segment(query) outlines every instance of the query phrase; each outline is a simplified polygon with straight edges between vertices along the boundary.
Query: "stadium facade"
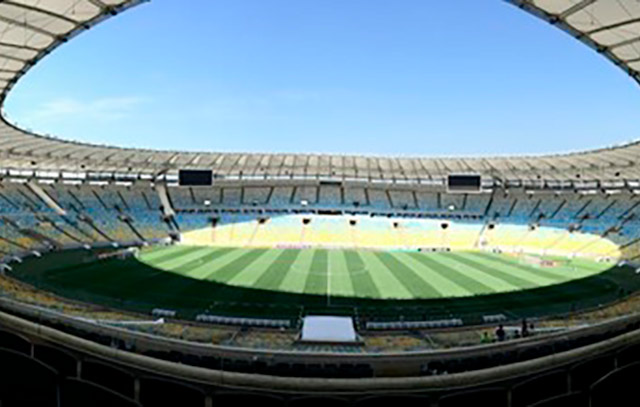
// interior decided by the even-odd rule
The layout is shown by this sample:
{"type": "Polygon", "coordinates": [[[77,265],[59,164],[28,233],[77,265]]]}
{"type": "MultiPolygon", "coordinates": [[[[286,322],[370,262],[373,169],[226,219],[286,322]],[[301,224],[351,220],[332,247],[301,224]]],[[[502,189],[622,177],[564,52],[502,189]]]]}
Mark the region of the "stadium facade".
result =
{"type": "MultiPolygon", "coordinates": [[[[508,406],[595,405],[633,405],[633,379],[640,368],[637,262],[640,257],[640,143],[565,154],[530,156],[459,158],[391,157],[314,154],[194,153],[132,149],[87,144],[34,134],[19,128],[3,117],[0,123],[0,310],[0,360],[5,367],[0,372],[0,405],[164,405],[168,400],[185,405],[211,406],[242,402],[294,406],[332,403],[364,406],[399,400],[408,405],[465,405],[471,402],[508,406]],[[332,313],[353,318],[359,337],[353,344],[301,343],[296,336],[304,314],[332,313]],[[179,185],[179,170],[211,170],[213,184],[202,188],[179,185]],[[344,259],[346,291],[337,296],[328,270],[344,259]],[[480,176],[477,190],[452,191],[451,175],[480,176]],[[484,335],[498,324],[506,325],[509,340],[486,344],[484,335]],[[199,282],[196,276],[209,276],[204,260],[220,263],[219,280],[199,282]],[[254,276],[248,266],[263,257],[273,258],[254,276]],[[179,303],[162,291],[173,285],[182,295],[179,303]],[[416,275],[414,270],[430,271],[428,280],[416,275]],[[483,251],[481,255],[459,255],[466,250],[483,251]],[[285,292],[271,292],[276,281],[285,292]],[[179,252],[184,262],[172,265],[179,252]],[[437,257],[419,257],[430,251],[437,257]],[[161,274],[156,264],[167,265],[161,274]]],[[[21,76],[55,48],[102,21],[142,2],[113,0],[17,0],[0,2],[0,82],[2,102],[21,76]]],[[[566,31],[613,62],[636,81],[640,81],[640,3],[633,0],[510,0],[514,5],[566,31]]]]}

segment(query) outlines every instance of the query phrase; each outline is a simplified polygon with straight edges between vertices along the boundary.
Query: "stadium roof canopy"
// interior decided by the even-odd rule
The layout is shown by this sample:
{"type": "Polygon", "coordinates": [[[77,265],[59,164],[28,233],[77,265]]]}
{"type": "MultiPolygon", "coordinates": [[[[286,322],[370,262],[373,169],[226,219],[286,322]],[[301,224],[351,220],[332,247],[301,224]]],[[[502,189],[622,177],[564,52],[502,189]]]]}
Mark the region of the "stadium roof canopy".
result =
{"type": "MultiPolygon", "coordinates": [[[[0,123],[0,168],[23,170],[84,172],[155,175],[175,172],[178,168],[211,169],[220,177],[239,178],[322,178],[376,180],[407,182],[438,180],[450,173],[478,173],[494,179],[527,181],[544,180],[563,182],[574,180],[640,180],[640,143],[576,153],[536,156],[458,158],[384,157],[314,154],[206,153],[192,153],[121,148],[66,141],[34,134],[16,127],[4,119],[0,123]]],[[[4,101],[12,86],[37,62],[58,46],[103,20],[145,0],[5,0],[0,3],[0,102],[4,101]]],[[[562,29],[602,54],[640,83],[640,2],[636,0],[507,0],[515,5],[562,29]]]]}

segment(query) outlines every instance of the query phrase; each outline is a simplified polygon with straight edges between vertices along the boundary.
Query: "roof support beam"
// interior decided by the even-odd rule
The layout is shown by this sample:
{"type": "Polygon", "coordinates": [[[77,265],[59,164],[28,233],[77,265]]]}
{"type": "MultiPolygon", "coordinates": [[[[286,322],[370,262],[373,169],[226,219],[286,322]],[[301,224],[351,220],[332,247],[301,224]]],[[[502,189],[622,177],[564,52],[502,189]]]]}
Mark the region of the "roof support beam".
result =
{"type": "Polygon", "coordinates": [[[574,5],[560,14],[558,16],[559,19],[565,20],[570,16],[582,10],[592,4],[596,2],[596,0],[583,0],[583,1],[574,5]]]}
{"type": "Polygon", "coordinates": [[[45,146],[49,144],[47,141],[39,138],[34,138],[29,140],[16,140],[6,145],[2,145],[2,149],[5,150],[11,154],[15,154],[17,149],[23,149],[26,147],[30,148],[24,152],[19,154],[31,154],[36,147],[41,146],[45,146]]]}
{"type": "Polygon", "coordinates": [[[88,0],[89,2],[104,11],[105,10],[109,9],[109,6],[99,0],[88,0]]]}
{"type": "Polygon", "coordinates": [[[8,5],[19,8],[36,13],[45,15],[64,21],[71,24],[75,26],[78,25],[78,21],[72,19],[63,15],[55,13],[45,9],[36,7],[21,3],[16,3],[12,1],[8,0],[4,0],[1,4],[8,5]]]}
{"type": "Polygon", "coordinates": [[[0,41],[0,47],[4,47],[13,48],[21,50],[26,50],[36,52],[40,52],[41,50],[37,48],[25,45],[22,45],[0,41]]]}
{"type": "Polygon", "coordinates": [[[611,45],[606,47],[603,47],[603,49],[608,51],[625,46],[640,42],[640,36],[635,36],[637,37],[630,38],[626,40],[611,45]]]}
{"type": "Polygon", "coordinates": [[[28,60],[22,59],[14,56],[8,55],[4,53],[0,53],[0,60],[3,59],[5,59],[18,62],[25,64],[29,61],[28,60]]]}
{"type": "Polygon", "coordinates": [[[0,14],[0,20],[8,24],[24,28],[31,31],[47,36],[55,40],[62,40],[62,38],[55,34],[51,32],[25,22],[19,21],[14,20],[6,17],[0,14]]]}
{"type": "Polygon", "coordinates": [[[586,35],[591,35],[606,31],[615,29],[640,22],[640,16],[639,18],[635,18],[618,22],[618,23],[611,24],[606,26],[604,26],[591,30],[584,33],[586,35]]]}

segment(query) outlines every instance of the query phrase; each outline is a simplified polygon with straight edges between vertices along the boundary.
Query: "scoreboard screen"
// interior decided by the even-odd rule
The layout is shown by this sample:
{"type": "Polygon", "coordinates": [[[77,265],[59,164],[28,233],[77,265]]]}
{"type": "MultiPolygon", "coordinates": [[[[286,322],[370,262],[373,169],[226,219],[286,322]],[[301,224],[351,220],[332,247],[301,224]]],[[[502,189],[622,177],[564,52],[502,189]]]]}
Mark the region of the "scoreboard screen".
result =
{"type": "Polygon", "coordinates": [[[211,186],[213,182],[213,175],[212,171],[208,170],[179,170],[179,186],[211,186]]]}
{"type": "Polygon", "coordinates": [[[464,193],[471,192],[480,192],[481,188],[481,179],[480,175],[449,175],[448,178],[447,187],[450,192],[460,192],[464,193]]]}

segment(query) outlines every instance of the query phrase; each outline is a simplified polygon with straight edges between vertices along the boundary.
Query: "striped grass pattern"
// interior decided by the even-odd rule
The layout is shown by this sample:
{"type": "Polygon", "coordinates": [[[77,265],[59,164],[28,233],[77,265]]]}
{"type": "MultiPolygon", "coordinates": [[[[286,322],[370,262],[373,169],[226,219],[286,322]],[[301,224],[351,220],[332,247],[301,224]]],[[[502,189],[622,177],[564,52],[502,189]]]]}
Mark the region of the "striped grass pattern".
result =
{"type": "Polygon", "coordinates": [[[429,253],[392,251],[384,252],[348,250],[224,248],[182,246],[150,249],[140,254],[140,261],[154,268],[194,279],[216,282],[227,285],[293,293],[364,298],[395,299],[422,299],[471,296],[529,289],[557,284],[594,275],[608,269],[612,265],[584,259],[577,259],[552,267],[542,267],[522,262],[513,256],[482,252],[445,252],[429,253]]]}

